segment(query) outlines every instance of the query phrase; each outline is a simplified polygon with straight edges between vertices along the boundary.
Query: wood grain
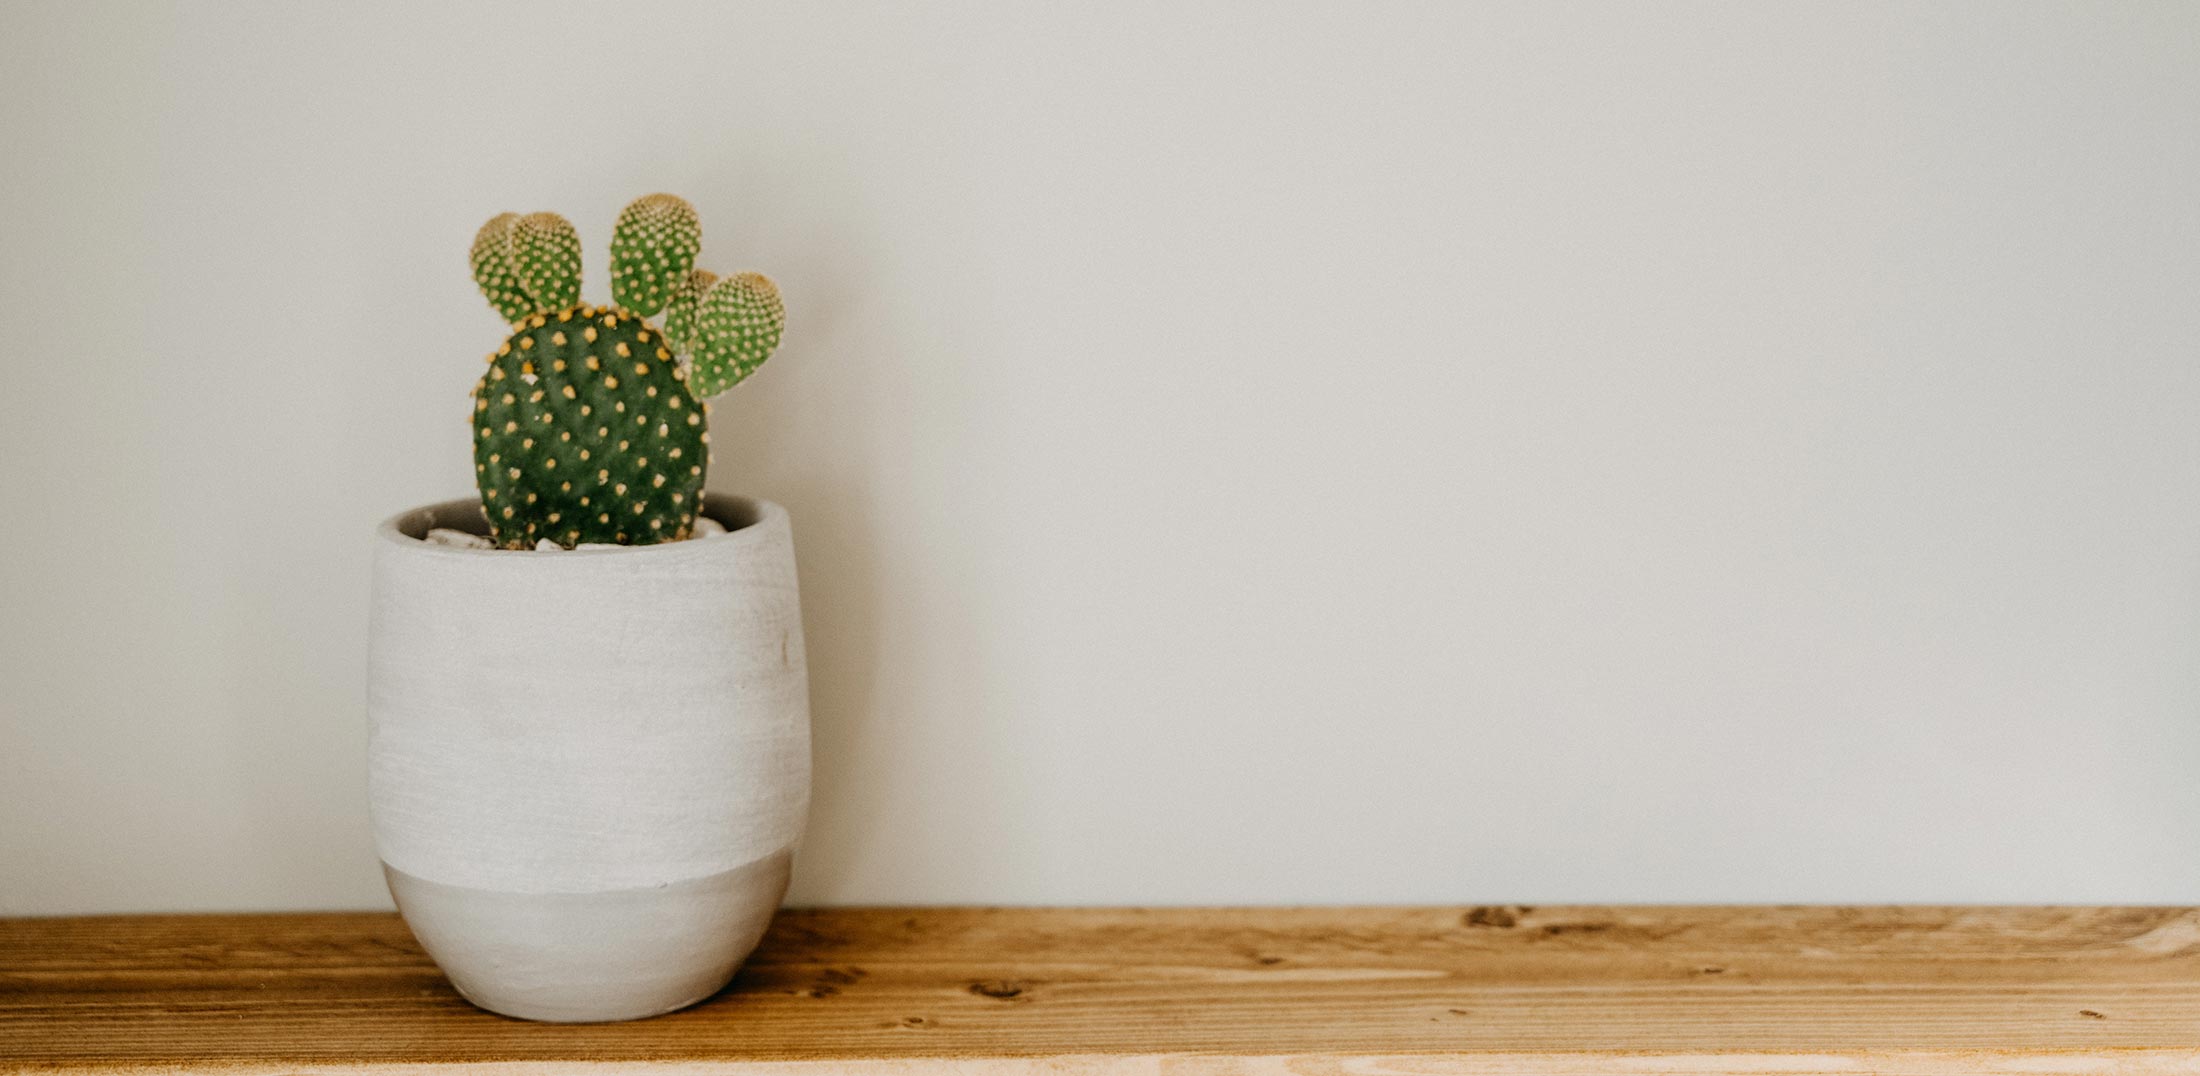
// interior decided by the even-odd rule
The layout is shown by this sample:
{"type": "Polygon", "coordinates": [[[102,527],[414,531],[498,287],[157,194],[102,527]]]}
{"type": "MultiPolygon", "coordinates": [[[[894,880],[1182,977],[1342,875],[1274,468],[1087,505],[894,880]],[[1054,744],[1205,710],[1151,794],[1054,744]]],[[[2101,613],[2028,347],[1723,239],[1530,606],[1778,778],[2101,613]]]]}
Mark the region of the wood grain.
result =
{"type": "Polygon", "coordinates": [[[0,919],[0,1071],[422,1072],[567,1073],[645,1062],[654,1073],[1163,1074],[1488,1073],[2200,1073],[2200,910],[2163,908],[1488,907],[1320,909],[848,909],[787,911],[729,991],[695,1009],[635,1024],[533,1025],[478,1012],[456,996],[393,914],[0,919]]]}

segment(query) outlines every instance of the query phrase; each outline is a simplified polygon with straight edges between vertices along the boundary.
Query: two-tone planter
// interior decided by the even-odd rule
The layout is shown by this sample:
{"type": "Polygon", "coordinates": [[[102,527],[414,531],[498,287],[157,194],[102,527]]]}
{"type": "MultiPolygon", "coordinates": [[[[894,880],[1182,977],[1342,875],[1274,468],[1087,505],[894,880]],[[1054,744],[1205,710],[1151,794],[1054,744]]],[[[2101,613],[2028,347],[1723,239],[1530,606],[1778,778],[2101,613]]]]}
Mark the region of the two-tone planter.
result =
{"type": "Polygon", "coordinates": [[[375,555],[370,668],[370,788],[375,837],[390,889],[411,929],[465,998],[493,1012],[543,1021],[602,1021],[648,1016],[689,1005],[719,991],[754,947],[783,896],[807,810],[810,778],[807,680],[791,535],[786,511],[769,502],[713,496],[708,513],[730,530],[722,536],[616,549],[531,552],[453,548],[422,540],[432,526],[482,531],[479,501],[457,500],[407,512],[382,525],[375,555]]]}

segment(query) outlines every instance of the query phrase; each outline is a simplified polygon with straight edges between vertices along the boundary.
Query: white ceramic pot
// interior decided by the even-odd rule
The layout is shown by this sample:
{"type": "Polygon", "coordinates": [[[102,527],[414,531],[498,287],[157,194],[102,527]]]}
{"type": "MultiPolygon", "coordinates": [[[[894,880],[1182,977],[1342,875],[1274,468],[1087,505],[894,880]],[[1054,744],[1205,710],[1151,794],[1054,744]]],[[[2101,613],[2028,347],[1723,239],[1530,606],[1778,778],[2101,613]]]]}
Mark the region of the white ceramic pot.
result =
{"type": "Polygon", "coordinates": [[[391,891],[414,934],[466,998],[491,1011],[539,1021],[598,1021],[636,1018],[683,1008],[720,990],[758,941],[782,897],[807,810],[810,775],[807,678],[789,520],[773,503],[712,497],[708,513],[730,529],[725,536],[610,550],[531,552],[460,549],[420,540],[431,526],[485,531],[477,501],[451,501],[402,514],[381,526],[375,560],[370,655],[370,791],[376,841],[391,891]]]}

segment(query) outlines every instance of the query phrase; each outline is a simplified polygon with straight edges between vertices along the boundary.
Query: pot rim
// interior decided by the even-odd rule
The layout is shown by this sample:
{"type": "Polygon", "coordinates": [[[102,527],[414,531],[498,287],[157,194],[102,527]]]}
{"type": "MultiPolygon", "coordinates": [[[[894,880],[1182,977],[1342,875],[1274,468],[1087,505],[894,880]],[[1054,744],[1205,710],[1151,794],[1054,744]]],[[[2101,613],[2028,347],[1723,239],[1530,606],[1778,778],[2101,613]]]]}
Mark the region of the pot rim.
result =
{"type": "Polygon", "coordinates": [[[729,528],[723,535],[641,545],[628,545],[607,549],[563,549],[552,551],[529,549],[481,549],[432,543],[404,532],[408,524],[418,524],[423,534],[430,527],[446,525],[440,518],[480,512],[480,497],[466,497],[416,506],[386,518],[376,527],[376,538],[414,555],[505,558],[528,557],[570,560],[579,557],[627,557],[660,555],[694,548],[693,543],[707,540],[717,548],[748,545],[764,540],[770,524],[786,519],[787,511],[775,502],[740,495],[710,494],[700,511],[729,528]]]}

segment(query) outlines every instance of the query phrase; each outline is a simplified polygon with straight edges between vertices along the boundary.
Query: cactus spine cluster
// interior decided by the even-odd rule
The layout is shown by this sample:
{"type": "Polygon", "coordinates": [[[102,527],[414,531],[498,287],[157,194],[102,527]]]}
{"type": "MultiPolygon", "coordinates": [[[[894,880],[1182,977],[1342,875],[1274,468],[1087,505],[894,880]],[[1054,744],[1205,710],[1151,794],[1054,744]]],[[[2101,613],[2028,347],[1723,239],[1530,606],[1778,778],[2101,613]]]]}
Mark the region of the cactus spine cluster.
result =
{"type": "Polygon", "coordinates": [[[572,224],[554,213],[500,214],[481,228],[470,252],[474,278],[491,306],[511,324],[511,335],[488,358],[488,369],[472,392],[476,477],[493,542],[501,548],[529,549],[546,539],[568,548],[585,543],[648,544],[691,537],[704,494],[709,438],[704,400],[752,374],[778,344],[785,316],[776,288],[758,273],[722,278],[693,266],[700,249],[700,226],[693,207],[673,195],[655,194],[636,200],[620,213],[611,245],[612,307],[581,303],[581,245],[572,224]],[[666,319],[661,331],[647,320],[662,311],[666,319]]]}

